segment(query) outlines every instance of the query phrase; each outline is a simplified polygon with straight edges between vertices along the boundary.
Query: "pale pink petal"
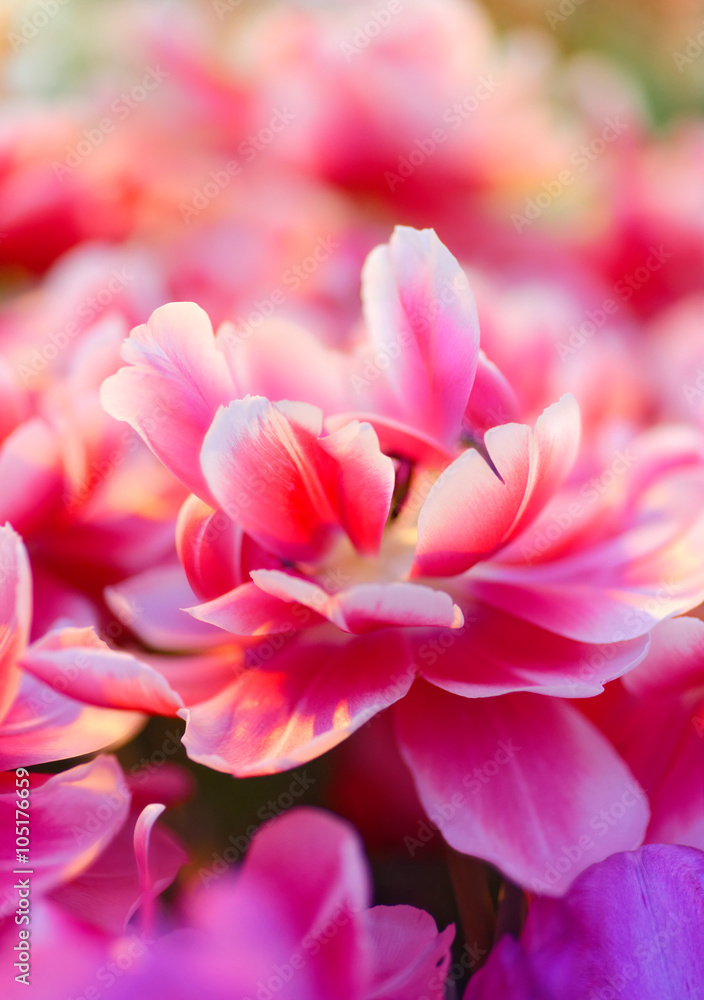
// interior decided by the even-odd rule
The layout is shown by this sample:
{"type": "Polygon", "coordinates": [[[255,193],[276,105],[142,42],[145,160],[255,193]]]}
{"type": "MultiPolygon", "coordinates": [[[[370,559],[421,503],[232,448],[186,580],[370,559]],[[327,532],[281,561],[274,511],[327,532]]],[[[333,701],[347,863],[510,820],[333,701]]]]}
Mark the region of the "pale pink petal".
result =
{"type": "Polygon", "coordinates": [[[451,575],[463,572],[507,542],[534,518],[561,484],[574,462],[579,440],[579,412],[573,397],[565,396],[539,416],[534,432],[525,425],[507,424],[492,428],[485,434],[484,443],[497,474],[476,450],[467,450],[441,474],[429,494],[420,512],[418,524],[418,540],[413,575],[451,575]]]}
{"type": "MultiPolygon", "coordinates": [[[[248,582],[209,602],[186,609],[194,618],[227,631],[237,636],[260,636],[292,631],[323,620],[319,612],[310,613],[313,603],[302,601],[300,596],[285,598],[267,592],[252,582],[248,582]]],[[[314,584],[300,578],[296,578],[300,587],[318,596],[319,589],[314,584]]],[[[222,642],[226,638],[220,633],[222,642]]]]}
{"type": "Polygon", "coordinates": [[[412,997],[425,997],[429,1000],[443,1000],[445,993],[445,981],[450,961],[450,949],[455,932],[452,925],[439,934],[435,921],[429,914],[412,906],[399,905],[395,906],[376,906],[366,911],[363,916],[371,946],[373,970],[364,1000],[408,1000],[412,997]]]}
{"type": "Polygon", "coordinates": [[[125,741],[131,737],[144,725],[145,717],[141,713],[94,707],[67,697],[25,672],[18,693],[7,714],[0,724],[0,770],[39,764],[88,754],[125,741]]]}
{"type": "Polygon", "coordinates": [[[174,564],[149,570],[104,590],[105,602],[120,622],[128,626],[144,644],[154,649],[167,651],[200,650],[222,643],[223,636],[218,630],[196,620],[183,609],[193,603],[194,596],[181,566],[174,564]]]}
{"type": "Polygon", "coordinates": [[[51,632],[30,646],[22,657],[22,668],[61,694],[90,705],[170,716],[176,715],[183,704],[180,698],[168,685],[163,677],[153,669],[130,654],[110,649],[96,634],[93,628],[66,628],[51,632]]]}
{"type": "Polygon", "coordinates": [[[251,573],[254,583],[266,593],[283,601],[299,603],[326,617],[345,632],[361,633],[389,626],[423,626],[434,625],[450,628],[461,628],[463,621],[462,613],[445,592],[411,583],[364,584],[351,587],[331,595],[314,582],[276,570],[256,570],[251,573]]]}
{"type": "Polygon", "coordinates": [[[287,321],[271,321],[258,329],[249,337],[238,336],[235,328],[226,322],[218,331],[217,340],[226,356],[236,385],[241,388],[241,394],[261,395],[269,399],[301,399],[319,407],[326,414],[352,409],[355,399],[351,380],[352,370],[347,357],[339,351],[326,347],[319,338],[303,328],[287,321]]]}
{"type": "Polygon", "coordinates": [[[343,527],[356,545],[365,552],[378,547],[389,510],[394,478],[392,461],[381,453],[374,431],[364,425],[351,425],[321,440],[322,414],[317,408],[287,403],[273,404],[262,398],[246,397],[219,411],[205,440],[201,460],[208,483],[223,510],[258,541],[280,557],[295,560],[315,557],[327,546],[335,528],[343,527]]]}
{"type": "Polygon", "coordinates": [[[101,394],[102,405],[115,419],[127,421],[138,432],[160,460],[192,491],[208,502],[211,498],[200,469],[199,456],[204,437],[219,406],[226,404],[236,393],[224,356],[216,346],[211,324],[206,314],[196,304],[181,302],[162,306],[154,312],[146,325],[136,328],[123,346],[123,358],[129,364],[104,382],[101,394]]]}
{"type": "Polygon", "coordinates": [[[351,639],[325,625],[329,631],[320,636],[317,629],[291,637],[275,636],[268,641],[278,640],[276,647],[260,647],[261,667],[244,669],[232,684],[212,699],[180,713],[187,721],[183,742],[191,758],[210,767],[240,776],[277,772],[307,762],[339,743],[376,714],[406,694],[416,672],[402,634],[393,630],[351,639]]]}
{"type": "Polygon", "coordinates": [[[383,356],[383,375],[392,387],[398,412],[388,416],[399,416],[411,426],[417,426],[444,443],[453,443],[459,438],[463,417],[474,382],[479,345],[479,330],[476,309],[467,278],[455,259],[431,230],[419,231],[397,226],[389,244],[375,248],[369,256],[362,272],[364,310],[375,357],[383,356]]]}
{"type": "Polygon", "coordinates": [[[57,509],[60,503],[64,484],[64,475],[59,437],[55,430],[41,418],[35,417],[20,425],[0,446],[0,524],[9,521],[15,528],[26,536],[41,526],[47,517],[57,509]]]}
{"type": "Polygon", "coordinates": [[[517,694],[482,700],[460,698],[420,681],[395,710],[401,750],[413,774],[426,813],[439,824],[444,837],[453,848],[495,864],[507,877],[532,891],[559,896],[582,870],[616,851],[635,849],[643,840],[649,817],[647,799],[627,767],[603,735],[568,703],[541,695],[517,694]]]}

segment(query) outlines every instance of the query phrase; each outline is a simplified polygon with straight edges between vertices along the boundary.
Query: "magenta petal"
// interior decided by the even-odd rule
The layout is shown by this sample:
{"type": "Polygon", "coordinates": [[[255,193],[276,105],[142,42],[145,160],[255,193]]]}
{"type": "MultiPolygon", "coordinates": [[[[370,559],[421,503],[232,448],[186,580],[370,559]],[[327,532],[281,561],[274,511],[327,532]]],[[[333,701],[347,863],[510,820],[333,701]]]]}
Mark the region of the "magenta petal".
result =
{"type": "Polygon", "coordinates": [[[616,850],[634,849],[642,842],[649,816],[646,798],[627,767],[603,735],[572,706],[560,700],[531,694],[514,694],[479,700],[457,697],[419,680],[406,698],[395,709],[401,751],[414,776],[423,807],[441,826],[443,836],[454,848],[496,864],[509,878],[535,891],[561,895],[580,871],[616,850]]]}
{"type": "MultiPolygon", "coordinates": [[[[493,948],[487,964],[473,976],[462,1000],[557,1000],[538,983],[533,973],[531,961],[521,944],[509,935],[505,935],[493,948]]],[[[559,1000],[568,1000],[569,994],[565,994],[559,1000]]],[[[573,1000],[579,1000],[575,995],[573,1000]]]]}
{"type": "Polygon", "coordinates": [[[51,898],[82,921],[114,935],[122,934],[130,918],[145,901],[159,894],[172,882],[181,866],[187,861],[187,856],[173,833],[161,824],[154,824],[164,807],[149,805],[139,815],[133,808],[133,814],[92,864],[74,878],[52,891],[51,898]],[[149,880],[141,880],[136,849],[139,832],[139,853],[143,860],[148,857],[149,880]]]}
{"type": "Polygon", "coordinates": [[[187,721],[183,742],[191,759],[237,776],[272,773],[307,762],[342,741],[371,718],[406,694],[416,671],[402,634],[393,630],[352,638],[330,631],[320,636],[317,628],[293,637],[273,636],[259,649],[262,667],[242,670],[234,682],[213,698],[180,713],[187,721]]]}
{"type": "MultiPolygon", "coordinates": [[[[127,818],[131,796],[117,761],[113,757],[105,756],[50,777],[30,790],[31,846],[28,853],[31,857],[32,887],[35,893],[41,893],[69,881],[89,866],[97,854],[104,849],[118,833],[127,818]]],[[[0,794],[0,837],[2,841],[2,855],[6,860],[15,857],[15,810],[17,806],[17,796],[13,788],[0,794]]],[[[13,878],[6,866],[3,877],[11,885],[13,878]]]]}
{"type": "Polygon", "coordinates": [[[695,618],[681,617],[665,621],[655,627],[651,634],[651,646],[647,657],[639,667],[624,677],[624,683],[628,690],[637,695],[684,691],[692,687],[704,687],[704,622],[695,618]]]}
{"type": "Polygon", "coordinates": [[[430,229],[421,231],[399,226],[395,230],[389,244],[375,248],[366,261],[362,275],[364,311],[375,354],[386,357],[385,374],[395,396],[399,417],[412,427],[417,427],[443,443],[455,443],[459,438],[463,417],[474,381],[479,347],[479,329],[475,305],[466,276],[456,260],[430,229]]]}
{"type": "Polygon", "coordinates": [[[577,453],[580,423],[579,412],[574,397],[566,396],[539,416],[534,431],[524,425],[506,424],[492,428],[485,435],[484,444],[499,476],[476,450],[467,450],[443,471],[430,492],[420,512],[418,523],[418,542],[412,575],[453,575],[467,570],[483,557],[505,544],[534,518],[557,489],[571,468],[577,453]]]}
{"type": "Polygon", "coordinates": [[[605,683],[633,669],[646,655],[649,645],[648,635],[622,642],[601,645],[575,641],[546,630],[477,601],[468,605],[464,627],[453,634],[436,634],[429,632],[414,640],[418,658],[419,674],[439,687],[465,697],[485,697],[519,691],[527,691],[570,698],[589,697],[603,691],[605,683]]]}
{"type": "Polygon", "coordinates": [[[464,422],[469,433],[481,439],[490,427],[516,421],[519,416],[519,405],[515,393],[507,380],[495,365],[486,358],[483,351],[479,351],[477,370],[471,394],[464,416],[464,422]]]}
{"type": "Polygon", "coordinates": [[[21,661],[24,669],[63,695],[91,705],[171,716],[176,715],[183,703],[160,674],[128,653],[113,650],[100,640],[92,628],[67,628],[51,632],[28,647],[21,661]]]}
{"type": "Polygon", "coordinates": [[[372,950],[373,971],[368,996],[374,1000],[408,1000],[412,997],[425,997],[429,1000],[443,1000],[445,993],[445,981],[450,960],[450,949],[455,933],[453,925],[439,933],[434,920],[428,913],[411,906],[374,906],[363,915],[372,950]]]}
{"type": "MultiPolygon", "coordinates": [[[[521,941],[540,992],[517,995],[545,1000],[579,1000],[610,995],[625,1000],[681,1000],[700,996],[704,975],[704,854],[691,848],[665,845],[648,845],[633,853],[619,853],[585,870],[562,900],[536,899],[531,907],[521,941]]],[[[493,978],[495,960],[492,956],[486,969],[481,972],[466,994],[466,1000],[504,995],[482,992],[480,986],[493,978]]]]}
{"type": "Polygon", "coordinates": [[[207,315],[196,304],[183,302],[165,305],[155,311],[146,325],[136,328],[123,346],[123,358],[130,364],[102,383],[101,400],[104,407],[115,419],[127,421],[140,434],[156,455],[192,492],[209,501],[210,495],[200,470],[199,456],[204,437],[218,408],[236,395],[225,357],[216,346],[213,330],[207,315]]]}
{"type": "Polygon", "coordinates": [[[8,524],[0,528],[0,721],[6,713],[18,689],[20,676],[16,663],[26,646],[30,630],[32,614],[32,584],[30,567],[25,547],[19,536],[8,524]]]}

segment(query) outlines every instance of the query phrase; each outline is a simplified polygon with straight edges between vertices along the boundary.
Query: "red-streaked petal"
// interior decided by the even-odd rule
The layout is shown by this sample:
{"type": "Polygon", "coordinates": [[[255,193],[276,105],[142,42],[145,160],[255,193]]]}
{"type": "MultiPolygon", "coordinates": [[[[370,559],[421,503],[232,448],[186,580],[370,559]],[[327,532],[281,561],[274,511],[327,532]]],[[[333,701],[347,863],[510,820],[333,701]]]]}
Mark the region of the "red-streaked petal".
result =
{"type": "Polygon", "coordinates": [[[219,411],[204,442],[201,458],[204,473],[212,492],[225,512],[260,543],[281,558],[294,560],[316,558],[326,547],[335,528],[344,528],[358,547],[366,552],[378,546],[390,506],[394,477],[392,461],[381,453],[375,433],[365,424],[351,424],[321,440],[322,414],[317,408],[291,403],[272,404],[264,398],[250,397],[236,401],[219,411]]]}
{"type": "Polygon", "coordinates": [[[113,650],[100,640],[92,628],[66,628],[51,632],[27,648],[22,660],[23,668],[52,688],[68,697],[90,705],[170,716],[176,715],[183,703],[160,674],[128,653],[113,650]]]}
{"type": "Polygon", "coordinates": [[[324,636],[314,629],[295,637],[272,636],[268,643],[276,642],[265,657],[260,649],[262,667],[243,670],[232,684],[215,697],[179,714],[187,721],[183,742],[191,759],[237,776],[272,773],[305,763],[334,746],[376,714],[406,694],[416,672],[403,636],[394,630],[351,639],[326,624],[324,636]]]}

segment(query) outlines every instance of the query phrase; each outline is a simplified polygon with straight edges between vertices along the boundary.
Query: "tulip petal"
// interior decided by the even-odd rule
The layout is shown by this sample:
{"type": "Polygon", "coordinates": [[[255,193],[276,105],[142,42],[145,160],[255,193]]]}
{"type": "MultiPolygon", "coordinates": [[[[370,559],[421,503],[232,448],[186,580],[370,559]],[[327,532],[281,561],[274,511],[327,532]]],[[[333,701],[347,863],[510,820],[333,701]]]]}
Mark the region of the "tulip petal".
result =
{"type": "MultiPolygon", "coordinates": [[[[30,788],[29,805],[31,832],[31,846],[27,852],[31,859],[33,893],[43,893],[70,880],[86,869],[117,835],[127,818],[131,796],[116,758],[104,756],[51,777],[42,783],[30,788]]],[[[14,830],[17,795],[14,787],[0,794],[0,835],[4,859],[15,858],[14,830]]],[[[6,870],[6,880],[13,881],[12,873],[6,870]]]]}
{"type": "Polygon", "coordinates": [[[537,515],[559,486],[572,467],[579,442],[579,412],[574,397],[566,396],[548,408],[536,421],[535,431],[524,425],[506,424],[492,428],[485,435],[484,444],[499,476],[476,450],[465,451],[437,479],[419,514],[416,559],[411,575],[453,575],[466,571],[478,561],[509,541],[537,515]]]}
{"type": "Polygon", "coordinates": [[[457,442],[475,377],[479,346],[479,329],[475,303],[466,276],[455,259],[431,230],[420,231],[398,226],[389,244],[375,248],[368,257],[362,273],[362,294],[367,325],[376,356],[380,353],[387,361],[384,373],[393,390],[400,419],[431,434],[444,444],[457,442]]]}
{"type": "Polygon", "coordinates": [[[22,659],[22,667],[36,678],[66,696],[91,705],[171,716],[176,715],[183,703],[161,675],[128,653],[113,650],[100,640],[92,628],[66,628],[50,632],[27,649],[22,659]]]}
{"type": "Polygon", "coordinates": [[[215,697],[180,713],[187,723],[183,741],[190,758],[215,769],[240,776],[274,773],[306,762],[335,746],[376,714],[406,694],[416,672],[402,634],[392,630],[352,639],[326,625],[324,638],[314,629],[287,639],[272,637],[278,641],[266,658],[260,649],[262,667],[243,670],[232,684],[215,697]]]}
{"type": "Polygon", "coordinates": [[[361,551],[372,551],[378,547],[389,510],[394,481],[393,462],[381,453],[376,436],[370,426],[354,422],[323,439],[319,437],[322,430],[322,414],[317,408],[287,403],[274,404],[260,397],[246,397],[219,411],[204,441],[201,462],[209,485],[223,510],[266,548],[285,560],[311,559],[319,556],[329,543],[334,528],[342,527],[361,551]]]}
{"type": "Polygon", "coordinates": [[[199,456],[204,437],[218,408],[236,395],[225,357],[217,347],[210,321],[204,311],[194,304],[183,302],[162,306],[153,313],[147,324],[136,328],[123,346],[123,358],[129,364],[103,383],[100,400],[108,413],[117,419],[126,421],[139,433],[155,454],[189,489],[207,502],[212,500],[200,469],[199,456]]]}
{"type": "Polygon", "coordinates": [[[439,816],[443,835],[453,848],[496,864],[510,879],[541,893],[560,895],[583,869],[615,851],[636,848],[642,841],[649,817],[646,797],[623,762],[600,732],[567,702],[527,693],[482,700],[459,698],[419,680],[406,698],[395,708],[401,751],[414,776],[421,800],[430,817],[439,816]]]}

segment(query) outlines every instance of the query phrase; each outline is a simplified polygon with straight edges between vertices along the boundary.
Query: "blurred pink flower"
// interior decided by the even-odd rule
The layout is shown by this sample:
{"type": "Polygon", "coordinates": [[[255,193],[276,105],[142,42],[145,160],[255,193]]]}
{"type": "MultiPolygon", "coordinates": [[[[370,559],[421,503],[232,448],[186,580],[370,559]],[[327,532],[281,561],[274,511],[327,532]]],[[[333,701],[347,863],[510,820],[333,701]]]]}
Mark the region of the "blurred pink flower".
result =
{"type": "Polygon", "coordinates": [[[409,906],[372,906],[369,872],[357,835],[345,822],[312,808],[301,808],[268,823],[255,837],[239,872],[194,891],[187,903],[187,927],[163,936],[115,992],[116,1000],[168,997],[177,1000],[198,996],[211,1000],[274,995],[293,1000],[404,1000],[424,996],[431,1000],[441,1000],[454,930],[452,925],[439,934],[433,919],[425,912],[409,906]]]}
{"type": "Polygon", "coordinates": [[[91,628],[62,627],[61,622],[30,644],[29,639],[32,617],[32,582],[27,553],[21,539],[9,525],[0,529],[0,768],[24,767],[93,752],[132,735],[141,725],[144,713],[174,716],[182,705],[181,698],[171,689],[160,674],[128,653],[111,650],[91,628]]]}

